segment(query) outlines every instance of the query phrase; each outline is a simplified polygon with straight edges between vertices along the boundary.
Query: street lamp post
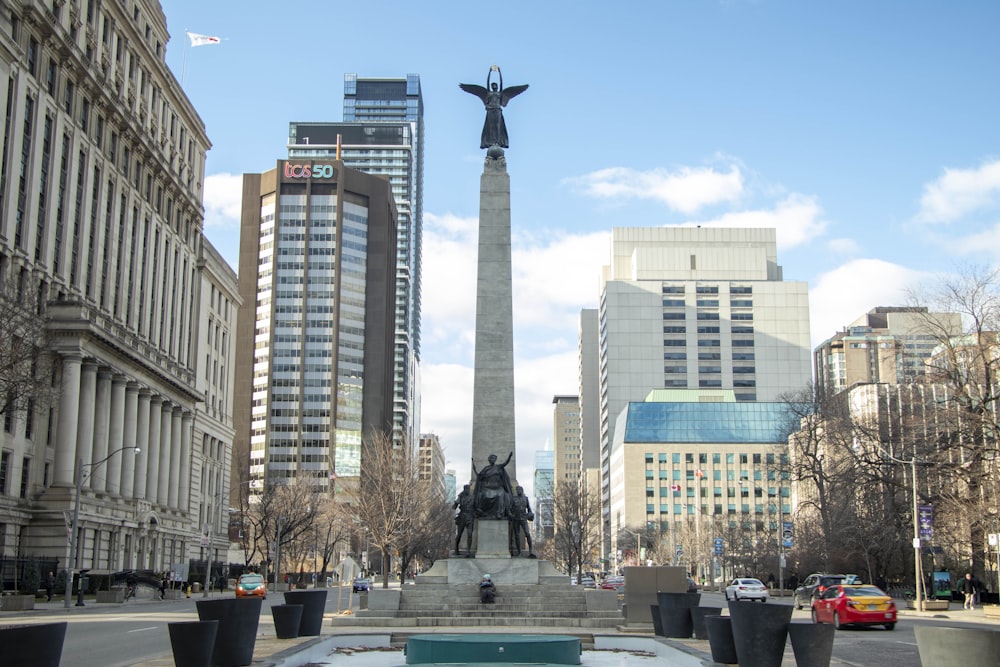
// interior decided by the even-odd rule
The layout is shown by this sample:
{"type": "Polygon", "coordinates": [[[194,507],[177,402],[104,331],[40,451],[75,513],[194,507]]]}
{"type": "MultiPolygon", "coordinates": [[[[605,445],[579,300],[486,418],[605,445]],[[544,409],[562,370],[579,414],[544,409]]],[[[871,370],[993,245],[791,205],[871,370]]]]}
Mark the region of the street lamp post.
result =
{"type": "Polygon", "coordinates": [[[639,566],[641,565],[640,561],[641,555],[641,542],[640,544],[641,535],[638,533],[633,531],[626,528],[622,528],[622,531],[635,536],[637,541],[636,544],[636,565],[639,566]]]}
{"type": "MultiPolygon", "coordinates": [[[[903,465],[909,465],[911,469],[913,528],[913,536],[915,587],[914,597],[917,611],[923,609],[923,587],[921,561],[921,545],[919,529],[919,515],[918,498],[917,459],[915,450],[912,457],[908,460],[895,457],[875,442],[876,447],[881,455],[895,463],[903,465]]],[[[855,450],[859,445],[855,443],[855,450]]]]}
{"type": "MultiPolygon", "coordinates": [[[[114,455],[127,449],[133,449],[137,453],[141,452],[138,447],[122,447],[115,450],[99,461],[84,465],[82,458],[78,458],[74,476],[75,482],[75,499],[72,526],[72,531],[70,537],[70,549],[67,567],[67,578],[65,594],[64,607],[68,609],[71,605],[73,579],[76,558],[82,488],[84,479],[85,469],[89,469],[91,474],[96,467],[105,463],[114,455]]],[[[85,606],[82,600],[82,589],[76,606],[85,606]]]]}

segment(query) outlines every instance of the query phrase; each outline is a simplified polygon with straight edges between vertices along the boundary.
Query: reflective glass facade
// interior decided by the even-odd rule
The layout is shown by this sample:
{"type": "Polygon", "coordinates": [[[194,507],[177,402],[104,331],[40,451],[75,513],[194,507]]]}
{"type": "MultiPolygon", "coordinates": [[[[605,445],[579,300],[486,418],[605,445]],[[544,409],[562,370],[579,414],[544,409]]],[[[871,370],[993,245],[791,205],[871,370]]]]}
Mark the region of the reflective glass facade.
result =
{"type": "Polygon", "coordinates": [[[624,442],[671,443],[785,443],[790,432],[796,428],[798,417],[786,403],[633,403],[629,403],[624,442]]]}

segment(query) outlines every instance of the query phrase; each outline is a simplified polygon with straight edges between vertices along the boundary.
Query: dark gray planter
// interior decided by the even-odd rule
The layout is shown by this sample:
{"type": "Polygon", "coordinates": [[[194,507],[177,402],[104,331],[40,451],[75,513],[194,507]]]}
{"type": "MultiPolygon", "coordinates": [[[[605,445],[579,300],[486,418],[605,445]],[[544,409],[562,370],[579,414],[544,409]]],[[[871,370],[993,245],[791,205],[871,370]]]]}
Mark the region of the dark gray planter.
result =
{"type": "Polygon", "coordinates": [[[732,620],[732,630],[739,664],[757,667],[780,667],[786,643],[787,633],[793,610],[792,605],[769,605],[746,601],[730,601],[729,606],[729,613],[732,620]]]}
{"type": "Polygon", "coordinates": [[[175,622],[168,623],[168,629],[175,667],[212,667],[212,657],[219,624],[217,619],[207,621],[175,622]]]}
{"type": "Polygon", "coordinates": [[[808,622],[794,622],[788,624],[788,633],[792,646],[797,667],[829,667],[831,660],[836,628],[831,624],[820,624],[808,622]]]}
{"type": "Polygon", "coordinates": [[[6,667],[59,667],[67,626],[66,622],[44,624],[13,626],[0,628],[0,647],[2,647],[2,664],[6,667]]]}
{"type": "Polygon", "coordinates": [[[666,638],[691,638],[693,631],[691,615],[691,607],[697,607],[700,600],[700,593],[678,593],[658,592],[657,597],[663,633],[666,638]]]}
{"type": "Polygon", "coordinates": [[[219,621],[212,657],[212,664],[216,667],[241,667],[252,663],[256,637],[263,598],[256,597],[226,598],[198,600],[196,604],[200,621],[215,620],[219,621]]]}
{"type": "Polygon", "coordinates": [[[659,610],[659,605],[650,605],[652,619],[655,636],[664,636],[662,623],[659,610]]]}
{"type": "Polygon", "coordinates": [[[276,633],[277,639],[293,639],[299,637],[299,629],[303,611],[303,605],[299,604],[290,605],[286,604],[284,605],[275,605],[271,607],[271,611],[276,633]]]}
{"type": "Polygon", "coordinates": [[[308,589],[288,591],[284,593],[285,603],[302,605],[303,609],[298,634],[300,636],[320,636],[327,597],[327,589],[308,589]]]}
{"type": "Polygon", "coordinates": [[[1000,653],[1000,632],[987,629],[916,625],[914,628],[919,654],[923,667],[951,667],[955,665],[966,667],[995,667],[1000,653]]]}
{"type": "Polygon", "coordinates": [[[721,615],[722,607],[708,607],[698,606],[691,608],[691,614],[693,630],[695,639],[703,640],[707,640],[708,636],[705,621],[705,616],[716,616],[721,615]]]}
{"type": "Polygon", "coordinates": [[[738,660],[732,631],[731,618],[727,616],[704,616],[713,661],[726,664],[736,664],[738,660]]]}

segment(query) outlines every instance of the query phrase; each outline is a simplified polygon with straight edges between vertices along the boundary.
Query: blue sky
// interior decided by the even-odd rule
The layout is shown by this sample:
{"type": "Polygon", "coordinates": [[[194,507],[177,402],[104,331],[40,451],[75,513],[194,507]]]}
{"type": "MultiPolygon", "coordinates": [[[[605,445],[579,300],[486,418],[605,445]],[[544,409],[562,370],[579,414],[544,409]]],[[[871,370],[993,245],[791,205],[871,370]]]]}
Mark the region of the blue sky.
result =
{"type": "Polygon", "coordinates": [[[534,455],[552,436],[552,395],[577,393],[577,325],[580,308],[597,308],[600,267],[608,262],[611,227],[680,224],[775,227],[785,279],[809,282],[813,343],[819,343],[875,305],[900,305],[906,292],[962,265],[995,263],[1000,245],[1000,2],[990,1],[659,0],[623,2],[507,2],[503,3],[163,0],[170,33],[167,61],[201,116],[213,145],[206,167],[206,234],[234,267],[238,252],[239,174],[267,170],[285,155],[289,121],[341,121],[344,76],[421,76],[426,121],[422,431],[438,433],[461,480],[469,471],[478,186],[484,152],[477,147],[484,114],[479,100],[458,90],[458,82],[484,84],[490,64],[501,65],[505,85],[531,84],[505,111],[511,143],[507,158],[512,187],[518,478],[529,489],[534,455]],[[219,46],[187,47],[185,30],[223,38],[219,46]]]}

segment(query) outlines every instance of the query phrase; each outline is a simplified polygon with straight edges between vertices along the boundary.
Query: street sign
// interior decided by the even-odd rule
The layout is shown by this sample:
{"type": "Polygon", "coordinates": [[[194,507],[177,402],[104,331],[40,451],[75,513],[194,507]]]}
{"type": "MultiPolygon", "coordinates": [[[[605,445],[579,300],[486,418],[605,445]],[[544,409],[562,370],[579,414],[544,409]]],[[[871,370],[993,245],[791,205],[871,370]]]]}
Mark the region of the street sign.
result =
{"type": "Polygon", "coordinates": [[[714,555],[721,556],[724,552],[724,547],[723,538],[719,537],[714,539],[714,555]]]}
{"type": "Polygon", "coordinates": [[[793,522],[789,521],[783,522],[782,535],[782,546],[785,548],[791,548],[793,545],[793,522]]]}
{"type": "Polygon", "coordinates": [[[683,548],[681,545],[677,545],[675,549],[675,555],[679,557],[683,555],[683,548]]]}

